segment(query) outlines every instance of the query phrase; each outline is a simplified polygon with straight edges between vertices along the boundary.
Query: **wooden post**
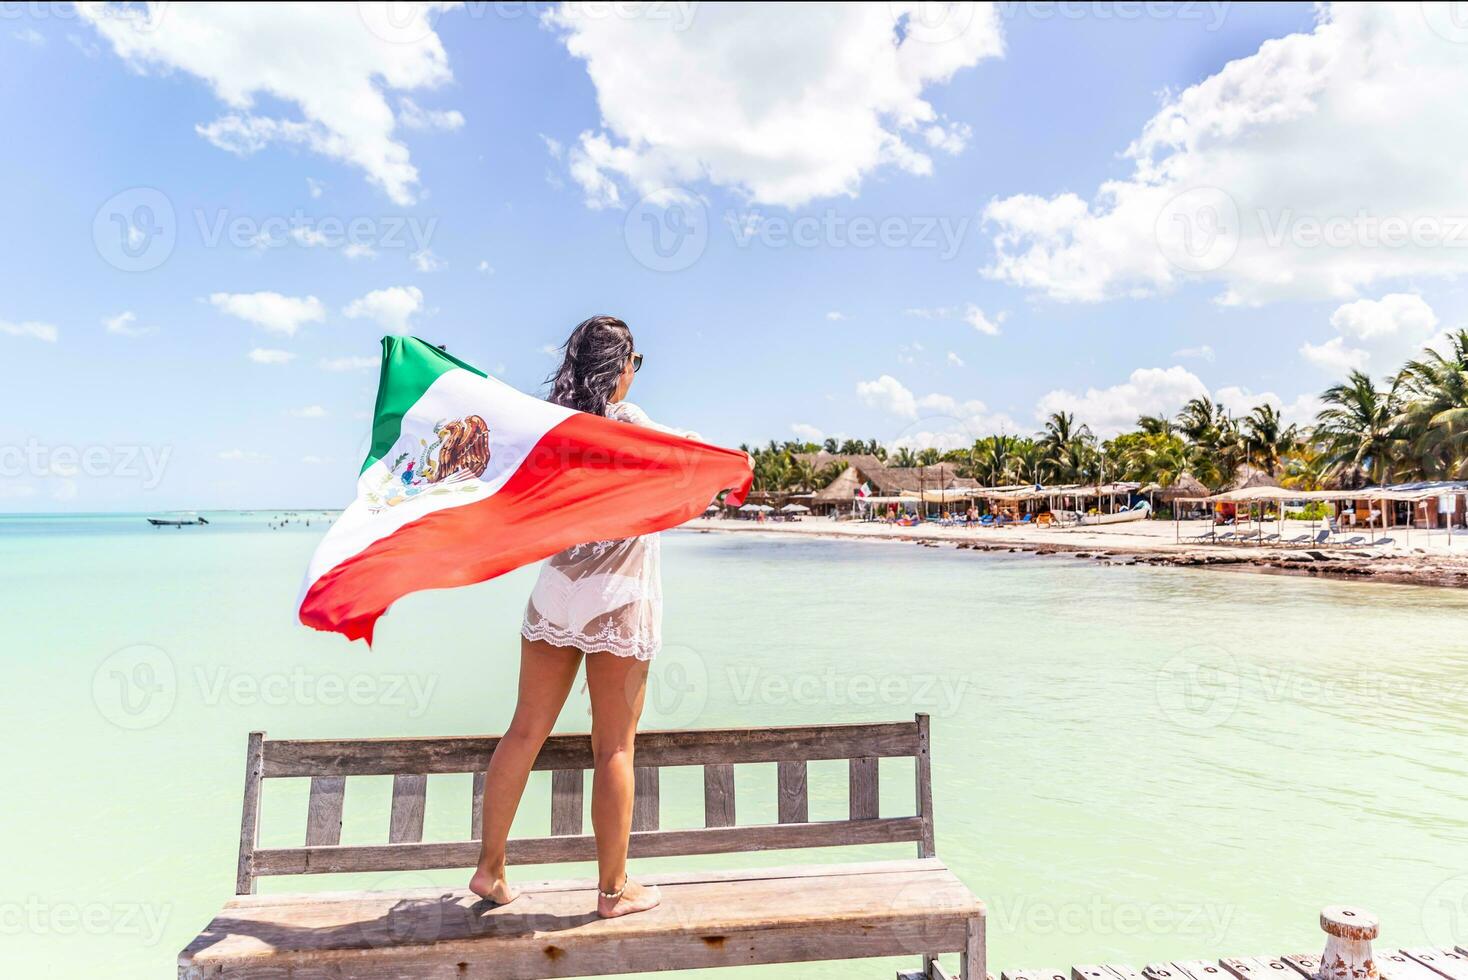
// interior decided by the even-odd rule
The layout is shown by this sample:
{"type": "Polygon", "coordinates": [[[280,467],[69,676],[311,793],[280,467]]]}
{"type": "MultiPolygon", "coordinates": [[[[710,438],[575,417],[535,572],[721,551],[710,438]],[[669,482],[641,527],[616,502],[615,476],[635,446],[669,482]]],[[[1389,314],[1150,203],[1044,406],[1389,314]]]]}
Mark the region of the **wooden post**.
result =
{"type": "Polygon", "coordinates": [[[237,895],[253,894],[255,890],[254,855],[258,834],[260,790],[263,771],[263,732],[250,732],[247,745],[247,760],[237,872],[237,895]]]}
{"type": "Polygon", "coordinates": [[[1345,906],[1331,906],[1321,911],[1320,924],[1328,937],[1321,957],[1317,980],[1378,980],[1378,969],[1373,957],[1371,943],[1379,933],[1379,921],[1376,915],[1362,909],[1345,906]]]}

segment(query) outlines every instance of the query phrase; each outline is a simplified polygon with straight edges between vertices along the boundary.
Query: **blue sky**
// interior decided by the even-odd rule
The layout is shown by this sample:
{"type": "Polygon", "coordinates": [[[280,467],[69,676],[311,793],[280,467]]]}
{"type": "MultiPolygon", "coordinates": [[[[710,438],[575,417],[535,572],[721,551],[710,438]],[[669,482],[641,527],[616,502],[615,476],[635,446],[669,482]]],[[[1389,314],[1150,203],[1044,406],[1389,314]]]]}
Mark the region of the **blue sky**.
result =
{"type": "Polygon", "coordinates": [[[1261,397],[1308,418],[1313,396],[1355,364],[1378,374],[1466,318],[1456,214],[1468,212],[1461,168],[1465,110],[1449,96],[1468,64],[1468,40],[1429,9],[1321,11],[1299,4],[1062,4],[957,5],[926,26],[892,3],[822,9],[655,4],[631,16],[592,8],[470,4],[383,26],[348,4],[336,10],[162,6],[151,23],[58,5],[10,6],[0,24],[0,127],[13,145],[0,159],[0,190],[11,233],[1,238],[0,354],[8,368],[0,424],[0,511],[322,506],[347,503],[365,442],[380,335],[409,329],[529,391],[538,391],[570,326],[597,311],[625,317],[648,359],[631,396],[655,417],[726,444],[820,434],[948,446],[995,429],[1031,433],[1046,410],[1072,409],[1103,433],[1204,390],[1242,412],[1261,397]],[[1214,252],[1180,253],[1167,227],[1211,229],[1221,213],[1225,234],[1214,252]],[[1380,245],[1370,232],[1386,218],[1419,223],[1406,244],[1380,245]],[[1316,244],[1309,222],[1346,229],[1341,243],[1316,244]]]}

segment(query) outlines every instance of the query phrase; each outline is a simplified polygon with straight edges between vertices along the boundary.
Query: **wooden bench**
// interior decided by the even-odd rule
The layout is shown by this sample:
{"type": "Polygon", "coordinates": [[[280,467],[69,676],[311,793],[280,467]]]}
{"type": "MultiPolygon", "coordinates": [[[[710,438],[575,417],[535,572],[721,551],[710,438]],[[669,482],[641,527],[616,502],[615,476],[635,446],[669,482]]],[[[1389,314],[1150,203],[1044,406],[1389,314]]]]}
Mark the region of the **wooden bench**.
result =
{"type": "MultiPolygon", "coordinates": [[[[923,955],[922,976],[945,980],[936,954],[959,952],[963,980],[985,979],[984,906],[934,855],[928,717],[920,714],[912,722],[639,733],[631,856],[637,858],[908,842],[917,844],[918,859],[637,876],[662,887],[663,904],[653,911],[610,920],[595,917],[595,880],[522,883],[522,897],[496,908],[460,888],[254,894],[260,876],[469,868],[477,863],[483,774],[498,739],[471,737],[295,741],[249,736],[236,895],[179,957],[180,978],[475,978],[516,980],[900,955],[923,955]],[[394,776],[387,844],[341,845],[343,796],[349,776],[394,776]],[[259,847],[261,781],[280,778],[310,778],[304,847],[259,847]],[[442,773],[477,773],[463,841],[423,842],[427,776],[442,773]],[[704,827],[659,829],[659,772],[680,765],[703,769],[704,827]],[[772,763],[777,767],[778,823],[749,826],[736,824],[735,766],[772,763]],[[813,760],[849,760],[849,817],[810,821],[806,765],[813,760]],[[879,815],[879,759],[911,756],[916,773],[915,813],[903,816],[879,815]]],[[[552,735],[537,758],[535,769],[551,771],[550,835],[509,841],[508,862],[519,865],[594,861],[594,839],[583,825],[585,771],[593,765],[588,734],[552,735]]]]}

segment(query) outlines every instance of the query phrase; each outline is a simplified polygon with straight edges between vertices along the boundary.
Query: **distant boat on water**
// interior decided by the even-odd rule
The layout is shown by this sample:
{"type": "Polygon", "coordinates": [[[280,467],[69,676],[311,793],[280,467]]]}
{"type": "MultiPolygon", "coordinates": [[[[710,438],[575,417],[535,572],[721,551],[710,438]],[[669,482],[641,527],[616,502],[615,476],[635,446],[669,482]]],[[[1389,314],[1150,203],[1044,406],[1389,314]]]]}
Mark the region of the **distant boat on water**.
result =
{"type": "Polygon", "coordinates": [[[195,518],[185,520],[179,519],[170,519],[146,518],[149,524],[156,527],[163,527],[167,526],[176,527],[207,525],[210,524],[204,517],[200,516],[195,518]]]}

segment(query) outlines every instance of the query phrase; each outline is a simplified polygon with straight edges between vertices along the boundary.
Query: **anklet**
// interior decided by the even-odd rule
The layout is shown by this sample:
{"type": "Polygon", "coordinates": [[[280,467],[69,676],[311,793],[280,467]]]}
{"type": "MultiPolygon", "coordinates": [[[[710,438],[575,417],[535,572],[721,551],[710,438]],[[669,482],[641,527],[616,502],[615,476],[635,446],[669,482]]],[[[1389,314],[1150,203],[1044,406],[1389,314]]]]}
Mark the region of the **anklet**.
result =
{"type": "Polygon", "coordinates": [[[609,892],[598,890],[599,897],[610,901],[614,901],[621,898],[631,877],[624,876],[624,881],[622,887],[613,892],[609,892]]]}

